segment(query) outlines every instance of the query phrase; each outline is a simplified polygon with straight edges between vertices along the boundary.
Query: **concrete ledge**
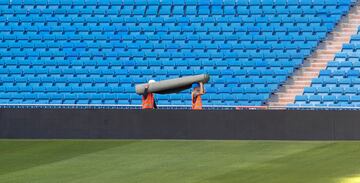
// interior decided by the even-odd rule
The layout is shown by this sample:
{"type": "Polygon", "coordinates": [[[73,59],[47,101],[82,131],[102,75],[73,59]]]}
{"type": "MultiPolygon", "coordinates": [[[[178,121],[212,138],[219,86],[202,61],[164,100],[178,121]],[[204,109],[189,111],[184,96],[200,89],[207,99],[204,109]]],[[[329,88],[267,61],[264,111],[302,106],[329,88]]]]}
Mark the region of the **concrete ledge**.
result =
{"type": "Polygon", "coordinates": [[[95,138],[118,139],[250,139],[273,140],[333,140],[360,139],[360,111],[316,111],[276,110],[240,111],[231,110],[227,111],[211,111],[167,110],[148,111],[138,110],[98,109],[0,109],[0,138],[87,138],[91,139],[95,138]]]}

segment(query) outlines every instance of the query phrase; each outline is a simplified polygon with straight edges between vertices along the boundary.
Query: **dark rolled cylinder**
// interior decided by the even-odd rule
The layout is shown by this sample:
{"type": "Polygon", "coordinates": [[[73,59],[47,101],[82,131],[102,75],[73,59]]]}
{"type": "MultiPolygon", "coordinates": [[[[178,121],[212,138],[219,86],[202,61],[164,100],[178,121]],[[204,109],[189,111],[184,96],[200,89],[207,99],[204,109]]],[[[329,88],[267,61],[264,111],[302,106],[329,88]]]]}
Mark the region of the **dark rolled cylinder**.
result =
{"type": "Polygon", "coordinates": [[[206,83],[209,81],[210,77],[208,74],[200,74],[202,75],[187,76],[179,78],[172,79],[159,81],[154,83],[149,83],[151,84],[145,83],[136,85],[135,88],[137,94],[142,95],[145,93],[145,86],[149,84],[148,92],[151,93],[166,94],[173,93],[177,93],[184,90],[189,89],[193,83],[199,82],[206,83]]]}

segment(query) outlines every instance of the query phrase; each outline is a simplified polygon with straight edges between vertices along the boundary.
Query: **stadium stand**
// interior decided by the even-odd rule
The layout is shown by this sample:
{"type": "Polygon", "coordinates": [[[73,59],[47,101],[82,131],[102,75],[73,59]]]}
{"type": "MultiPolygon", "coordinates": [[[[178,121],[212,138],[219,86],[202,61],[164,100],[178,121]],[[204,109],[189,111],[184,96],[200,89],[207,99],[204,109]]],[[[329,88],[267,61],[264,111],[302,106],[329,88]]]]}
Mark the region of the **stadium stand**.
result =
{"type": "MultiPolygon", "coordinates": [[[[211,75],[211,81],[203,98],[205,105],[261,106],[271,96],[302,63],[334,27],[341,17],[348,12],[351,4],[351,0],[295,0],[250,0],[215,0],[211,1],[179,0],[138,0],[134,1],[94,0],[85,1],[71,0],[25,0],[0,1],[0,103],[7,104],[140,104],[142,98],[134,93],[134,84],[146,82],[151,79],[159,80],[195,74],[207,73],[211,75]]],[[[157,95],[158,105],[190,105],[190,93],[181,93],[174,95],[157,95]]],[[[348,72],[342,70],[336,71],[325,81],[339,82],[338,77],[343,72],[348,78],[348,72]]],[[[323,81],[323,75],[318,79],[323,81]]]]}
{"type": "Polygon", "coordinates": [[[357,35],[353,35],[349,44],[344,44],[341,52],[336,54],[335,59],[327,64],[326,69],[320,71],[319,77],[313,79],[310,87],[305,88],[303,94],[296,97],[295,104],[289,106],[315,106],[322,107],[326,106],[335,107],[360,107],[360,89],[359,91],[360,81],[359,77],[360,75],[360,51],[359,47],[360,39],[360,34],[359,29],[357,35]]]}

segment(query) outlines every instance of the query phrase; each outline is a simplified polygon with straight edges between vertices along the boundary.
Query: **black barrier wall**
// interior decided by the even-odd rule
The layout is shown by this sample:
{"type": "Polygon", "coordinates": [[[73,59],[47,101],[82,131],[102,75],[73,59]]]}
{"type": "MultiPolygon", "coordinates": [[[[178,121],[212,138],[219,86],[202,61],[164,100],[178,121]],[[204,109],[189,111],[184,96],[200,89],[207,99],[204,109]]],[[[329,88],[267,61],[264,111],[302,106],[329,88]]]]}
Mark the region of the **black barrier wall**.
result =
{"type": "Polygon", "coordinates": [[[268,110],[260,111],[217,111],[159,110],[155,111],[106,109],[0,109],[0,138],[92,138],[129,139],[243,139],[286,140],[329,140],[360,139],[360,111],[284,111],[280,110],[274,111],[268,110]]]}

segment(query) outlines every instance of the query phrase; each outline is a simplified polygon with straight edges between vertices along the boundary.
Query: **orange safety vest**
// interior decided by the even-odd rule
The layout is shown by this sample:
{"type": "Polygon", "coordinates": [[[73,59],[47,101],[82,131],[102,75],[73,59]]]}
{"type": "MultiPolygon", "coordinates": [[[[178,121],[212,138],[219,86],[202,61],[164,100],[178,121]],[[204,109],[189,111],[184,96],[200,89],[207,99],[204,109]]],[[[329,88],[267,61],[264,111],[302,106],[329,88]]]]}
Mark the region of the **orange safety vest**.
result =
{"type": "Polygon", "coordinates": [[[194,95],[194,93],[192,93],[192,109],[195,110],[202,110],[202,102],[201,95],[197,95],[196,98],[194,95]],[[195,99],[193,98],[195,97],[195,99]]]}
{"type": "Polygon", "coordinates": [[[142,99],[142,109],[153,109],[154,107],[154,95],[152,93],[148,93],[146,97],[143,94],[142,99]]]}

